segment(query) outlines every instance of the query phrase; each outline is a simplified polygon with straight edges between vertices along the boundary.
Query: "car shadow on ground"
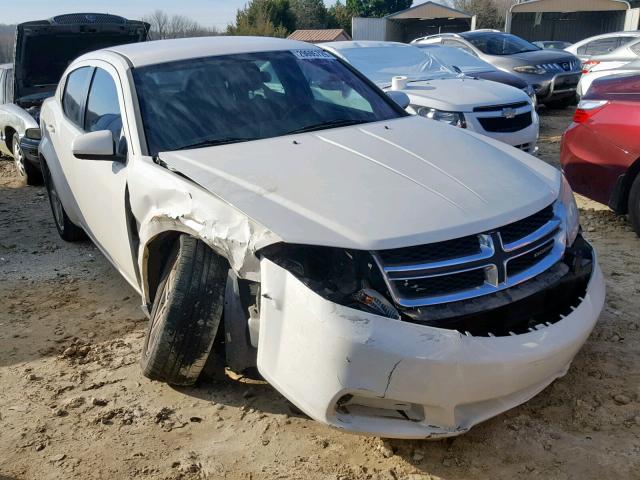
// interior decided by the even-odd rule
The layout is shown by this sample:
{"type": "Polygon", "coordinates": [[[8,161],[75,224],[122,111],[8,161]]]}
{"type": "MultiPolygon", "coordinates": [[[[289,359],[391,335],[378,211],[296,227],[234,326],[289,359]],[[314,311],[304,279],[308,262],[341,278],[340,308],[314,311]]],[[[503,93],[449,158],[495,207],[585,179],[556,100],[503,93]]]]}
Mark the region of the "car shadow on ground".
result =
{"type": "Polygon", "coordinates": [[[192,387],[172,387],[179,393],[201,400],[232,407],[236,407],[248,412],[267,413],[299,418],[311,419],[284,397],[273,387],[264,380],[252,379],[229,372],[225,379],[209,380],[202,380],[192,387]]]}

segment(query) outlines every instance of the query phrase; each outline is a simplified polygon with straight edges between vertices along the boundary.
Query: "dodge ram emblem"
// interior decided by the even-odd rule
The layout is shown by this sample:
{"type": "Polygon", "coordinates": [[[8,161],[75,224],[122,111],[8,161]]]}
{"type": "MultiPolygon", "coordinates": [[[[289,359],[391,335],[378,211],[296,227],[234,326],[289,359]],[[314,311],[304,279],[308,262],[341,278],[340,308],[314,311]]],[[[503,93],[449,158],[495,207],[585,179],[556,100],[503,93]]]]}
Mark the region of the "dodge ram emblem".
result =
{"type": "Polygon", "coordinates": [[[516,110],[513,108],[504,108],[502,111],[502,115],[507,119],[511,119],[515,118],[516,114],[516,110]]]}

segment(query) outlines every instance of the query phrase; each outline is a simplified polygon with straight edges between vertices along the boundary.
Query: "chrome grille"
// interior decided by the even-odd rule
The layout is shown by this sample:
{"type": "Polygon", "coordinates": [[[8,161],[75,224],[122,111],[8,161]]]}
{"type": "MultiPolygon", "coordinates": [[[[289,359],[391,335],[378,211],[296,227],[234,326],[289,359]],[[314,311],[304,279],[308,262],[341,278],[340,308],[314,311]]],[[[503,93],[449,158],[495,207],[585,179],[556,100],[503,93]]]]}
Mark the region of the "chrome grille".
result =
{"type": "Polygon", "coordinates": [[[485,272],[481,269],[474,269],[465,271],[423,278],[414,278],[410,277],[397,279],[392,277],[398,292],[402,297],[412,299],[425,297],[427,295],[443,295],[453,293],[473,287],[478,287],[483,285],[485,280],[485,272]]]}
{"type": "Polygon", "coordinates": [[[561,62],[541,64],[539,66],[543,68],[549,72],[569,72],[576,71],[581,69],[581,63],[578,59],[561,62]]]}
{"type": "Polygon", "coordinates": [[[518,102],[520,103],[477,107],[474,110],[475,117],[481,128],[488,132],[514,132],[519,131],[528,127],[533,123],[533,108],[531,102],[518,102]]]}
{"type": "Polygon", "coordinates": [[[509,117],[480,117],[478,120],[484,130],[488,132],[510,133],[522,130],[530,126],[533,122],[531,111],[519,114],[509,117]]]}
{"type": "Polygon", "coordinates": [[[509,288],[532,278],[547,270],[561,259],[565,249],[564,210],[560,202],[556,203],[526,218],[495,230],[454,240],[398,249],[372,252],[396,304],[405,307],[419,307],[458,301],[478,297],[509,288]]]}
{"type": "Polygon", "coordinates": [[[474,107],[473,112],[502,112],[506,108],[510,108],[517,109],[529,106],[531,104],[527,101],[523,102],[518,102],[509,104],[495,105],[476,107],[474,107]]]}
{"type": "Polygon", "coordinates": [[[386,250],[379,251],[378,254],[387,266],[410,264],[427,261],[432,262],[446,260],[453,258],[462,257],[475,254],[480,252],[480,243],[478,237],[472,236],[459,239],[412,247],[386,250]]]}
{"type": "Polygon", "coordinates": [[[551,204],[550,206],[533,215],[521,220],[508,225],[500,229],[501,238],[504,243],[511,243],[534,232],[552,220],[554,216],[553,206],[551,204]]]}

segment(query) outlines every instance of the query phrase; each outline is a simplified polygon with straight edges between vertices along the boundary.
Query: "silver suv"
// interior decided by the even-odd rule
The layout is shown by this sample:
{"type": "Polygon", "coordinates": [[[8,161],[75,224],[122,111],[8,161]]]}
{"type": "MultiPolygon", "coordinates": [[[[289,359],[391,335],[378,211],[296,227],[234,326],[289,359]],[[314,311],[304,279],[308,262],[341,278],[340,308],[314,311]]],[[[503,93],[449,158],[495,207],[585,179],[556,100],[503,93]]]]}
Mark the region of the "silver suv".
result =
{"type": "Polygon", "coordinates": [[[458,34],[448,33],[419,38],[411,43],[438,44],[460,48],[484,60],[499,69],[517,75],[534,87],[539,102],[553,108],[563,108],[574,102],[576,89],[581,73],[581,64],[577,57],[564,51],[544,50],[517,36],[493,30],[477,30],[458,34]]]}

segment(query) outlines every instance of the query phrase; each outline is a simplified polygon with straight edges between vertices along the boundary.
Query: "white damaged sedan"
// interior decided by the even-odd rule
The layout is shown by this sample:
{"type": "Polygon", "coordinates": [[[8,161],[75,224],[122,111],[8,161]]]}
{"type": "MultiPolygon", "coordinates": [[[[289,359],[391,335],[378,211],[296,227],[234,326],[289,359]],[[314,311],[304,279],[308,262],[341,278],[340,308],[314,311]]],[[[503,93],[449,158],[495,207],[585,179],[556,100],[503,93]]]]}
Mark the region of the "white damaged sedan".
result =
{"type": "Polygon", "coordinates": [[[433,438],[460,434],[482,421],[526,401],[563,374],[591,332],[604,303],[604,282],[592,247],[581,237],[573,194],[559,171],[501,142],[408,114],[362,75],[328,53],[309,44],[269,38],[215,37],[152,42],[115,47],[84,55],[67,67],[56,94],[42,106],[40,155],[56,227],[63,239],[73,241],[88,235],[139,294],[150,320],[140,362],[145,376],[178,385],[193,384],[203,372],[255,371],[312,418],[347,431],[405,438],[433,438]]]}

